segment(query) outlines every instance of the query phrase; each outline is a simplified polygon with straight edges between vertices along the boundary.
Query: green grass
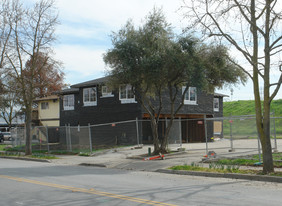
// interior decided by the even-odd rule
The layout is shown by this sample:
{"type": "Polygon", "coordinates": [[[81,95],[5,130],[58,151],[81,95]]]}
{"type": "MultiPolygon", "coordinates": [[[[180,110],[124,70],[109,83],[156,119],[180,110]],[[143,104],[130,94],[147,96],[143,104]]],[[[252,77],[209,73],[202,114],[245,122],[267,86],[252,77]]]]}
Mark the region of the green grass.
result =
{"type": "MultiPolygon", "coordinates": [[[[225,165],[218,163],[213,163],[209,164],[209,167],[200,166],[200,165],[193,163],[190,165],[184,165],[174,166],[168,169],[175,170],[194,171],[206,172],[219,173],[229,173],[244,174],[259,175],[263,175],[262,171],[258,170],[254,170],[248,169],[249,170],[243,169],[239,169],[239,166],[237,165],[225,165]]],[[[268,174],[268,175],[282,177],[282,172],[276,172],[268,174]]]]}
{"type": "Polygon", "coordinates": [[[4,151],[4,148],[8,145],[0,145],[0,151],[4,151]]]}
{"type": "MultiPolygon", "coordinates": [[[[229,165],[233,165],[250,166],[254,166],[255,164],[255,163],[259,162],[259,155],[254,155],[248,158],[229,159],[221,159],[215,162],[219,163],[217,164],[229,165]]],[[[273,153],[273,155],[274,167],[281,168],[282,166],[282,162],[279,161],[282,161],[282,153],[273,153]]]]}
{"type": "MultiPolygon", "coordinates": [[[[30,155],[31,158],[42,159],[57,159],[59,158],[55,156],[50,154],[42,154],[38,153],[40,154],[36,153],[32,153],[34,154],[30,155]]],[[[25,157],[27,157],[26,155],[25,157]]]]}
{"type": "Polygon", "coordinates": [[[225,165],[235,165],[248,166],[252,165],[253,166],[257,161],[258,163],[258,158],[257,160],[253,159],[220,159],[222,160],[218,160],[217,163],[225,165]]]}
{"type": "Polygon", "coordinates": [[[258,174],[258,171],[254,170],[241,170],[237,167],[238,168],[232,168],[231,166],[227,166],[218,164],[219,165],[214,165],[214,166],[210,164],[209,167],[206,167],[198,165],[186,165],[174,166],[168,169],[174,170],[178,170],[193,171],[209,172],[220,173],[232,173],[249,174],[258,174]]]}
{"type": "MultiPolygon", "coordinates": [[[[230,115],[234,116],[251,115],[255,115],[255,104],[253,100],[238,100],[240,101],[224,102],[223,105],[223,116],[225,117],[229,117],[230,115]]],[[[257,136],[256,126],[255,121],[255,119],[233,119],[232,128],[232,133],[234,137],[238,137],[257,136]]],[[[275,117],[282,117],[282,99],[278,100],[273,100],[271,104],[271,112],[275,111],[275,117]]],[[[282,134],[282,119],[276,119],[275,122],[276,132],[276,136],[281,138],[282,134]]],[[[223,122],[223,126],[224,136],[229,136],[230,134],[230,124],[228,120],[227,120],[223,122]]],[[[271,121],[271,136],[274,133],[273,128],[274,123],[272,119],[271,121]]]]}
{"type": "Polygon", "coordinates": [[[42,154],[34,153],[31,155],[23,155],[20,153],[14,152],[16,153],[0,153],[0,156],[18,157],[20,158],[21,157],[29,158],[40,159],[57,159],[59,158],[55,156],[50,154],[42,154]]]}
{"type": "MultiPolygon", "coordinates": [[[[176,170],[197,171],[205,172],[226,173],[233,173],[248,174],[263,175],[262,170],[246,169],[240,169],[240,166],[254,166],[259,160],[259,156],[257,155],[248,156],[248,158],[226,159],[222,159],[214,161],[209,163],[208,167],[205,167],[202,165],[197,164],[193,163],[190,165],[185,165],[175,166],[168,169],[176,170]]],[[[282,153],[273,153],[274,167],[282,167],[282,162],[278,162],[282,160],[282,153]]],[[[282,172],[275,172],[273,173],[267,175],[282,177],[282,172]]]]}

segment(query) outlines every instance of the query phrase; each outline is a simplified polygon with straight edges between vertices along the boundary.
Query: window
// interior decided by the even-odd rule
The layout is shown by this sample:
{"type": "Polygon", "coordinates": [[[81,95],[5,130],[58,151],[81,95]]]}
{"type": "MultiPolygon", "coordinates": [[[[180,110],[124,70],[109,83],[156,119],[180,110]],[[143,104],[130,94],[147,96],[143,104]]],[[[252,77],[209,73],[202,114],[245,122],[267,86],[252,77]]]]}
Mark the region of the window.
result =
{"type": "Polygon", "coordinates": [[[44,110],[49,109],[49,103],[47,102],[42,102],[41,105],[41,109],[44,110]]]}
{"type": "Polygon", "coordinates": [[[74,110],[74,95],[64,95],[63,100],[63,109],[66,110],[74,110]]]}
{"type": "Polygon", "coordinates": [[[214,98],[214,102],[213,107],[214,105],[214,111],[218,112],[219,110],[219,98],[214,98]]]}
{"type": "Polygon", "coordinates": [[[102,97],[112,97],[115,95],[113,95],[111,90],[110,92],[107,86],[102,86],[102,90],[101,88],[102,92],[102,97]]]}
{"type": "MultiPolygon", "coordinates": [[[[197,94],[196,87],[189,87],[189,88],[186,92],[184,98],[184,104],[197,104],[197,94]]],[[[186,87],[184,87],[186,86],[182,87],[182,93],[184,93],[186,87]]]]}
{"type": "Polygon", "coordinates": [[[93,88],[84,88],[83,91],[83,100],[84,106],[96,106],[97,104],[97,96],[96,87],[91,87],[93,88]]]}
{"type": "Polygon", "coordinates": [[[136,103],[134,93],[133,95],[132,86],[130,85],[122,85],[121,87],[120,85],[119,94],[119,98],[121,101],[121,103],[136,103]]]}

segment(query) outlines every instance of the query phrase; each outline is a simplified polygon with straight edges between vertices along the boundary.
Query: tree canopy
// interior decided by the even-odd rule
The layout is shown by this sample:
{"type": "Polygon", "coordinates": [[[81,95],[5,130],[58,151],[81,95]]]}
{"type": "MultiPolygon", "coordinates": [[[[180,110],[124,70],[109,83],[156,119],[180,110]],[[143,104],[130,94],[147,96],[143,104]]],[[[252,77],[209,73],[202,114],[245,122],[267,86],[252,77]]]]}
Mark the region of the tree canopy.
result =
{"type": "Polygon", "coordinates": [[[214,87],[221,87],[226,83],[238,83],[240,80],[245,81],[245,75],[233,64],[228,59],[228,52],[226,48],[221,45],[213,46],[209,45],[205,45],[196,38],[190,35],[185,36],[175,34],[170,26],[167,22],[164,15],[161,10],[155,8],[146,18],[144,24],[137,28],[130,21],[116,33],[112,33],[112,40],[113,48],[108,50],[104,57],[104,61],[112,69],[108,71],[111,78],[111,82],[113,86],[117,87],[122,84],[127,84],[131,85],[136,97],[150,117],[154,143],[155,152],[166,152],[168,134],[175,116],[183,105],[184,99],[184,95],[190,86],[195,86],[199,89],[213,92],[214,87]],[[170,122],[166,129],[166,134],[164,138],[159,141],[158,132],[158,122],[163,106],[163,101],[164,93],[169,96],[170,101],[171,115],[170,122]],[[179,105],[175,103],[180,94],[182,100],[179,105]],[[181,92],[184,85],[185,91],[181,92]],[[227,71],[232,70],[232,72],[227,71]]]}

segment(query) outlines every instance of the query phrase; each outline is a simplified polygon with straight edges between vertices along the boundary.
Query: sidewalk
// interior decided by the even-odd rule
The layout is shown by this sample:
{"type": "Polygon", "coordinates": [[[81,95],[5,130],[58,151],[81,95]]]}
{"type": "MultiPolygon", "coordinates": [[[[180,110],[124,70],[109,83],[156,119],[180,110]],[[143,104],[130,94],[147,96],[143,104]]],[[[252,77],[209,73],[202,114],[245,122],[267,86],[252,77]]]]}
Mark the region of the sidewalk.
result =
{"type": "MultiPolygon", "coordinates": [[[[94,153],[93,156],[87,157],[83,156],[79,156],[59,155],[60,159],[55,159],[50,162],[55,164],[74,165],[84,164],[85,165],[97,165],[109,168],[114,168],[125,169],[130,168],[136,170],[142,170],[153,171],[159,169],[165,169],[172,166],[177,165],[190,164],[193,162],[197,163],[201,161],[206,153],[206,143],[195,143],[191,144],[189,143],[187,144],[182,144],[181,147],[185,149],[184,152],[176,152],[173,154],[169,154],[165,155],[165,160],[156,160],[142,161],[140,155],[144,155],[148,154],[149,147],[153,153],[153,145],[144,145],[140,148],[134,147],[125,147],[114,149],[112,149],[101,152],[94,153]]],[[[208,151],[214,151],[217,157],[221,158],[225,157],[230,158],[234,157],[250,155],[254,154],[258,154],[258,150],[254,148],[257,144],[257,140],[237,140],[235,145],[237,149],[230,152],[230,144],[228,140],[220,141],[208,144],[208,151]]],[[[279,140],[279,147],[277,148],[282,148],[282,141],[279,140]]],[[[175,148],[171,147],[171,149],[177,150],[177,145],[175,148]]]]}
{"type": "MultiPolygon", "coordinates": [[[[60,159],[56,159],[49,161],[53,164],[60,165],[76,165],[100,167],[119,169],[139,171],[143,171],[167,173],[173,174],[190,175],[212,177],[228,178],[239,179],[245,179],[258,181],[262,181],[275,182],[282,183],[282,177],[276,177],[252,175],[228,174],[222,174],[199,172],[176,171],[166,170],[170,167],[177,165],[183,165],[185,164],[190,165],[192,162],[197,163],[201,162],[204,157],[203,157],[206,153],[206,151],[202,149],[191,149],[191,144],[183,145],[183,147],[187,149],[183,152],[177,152],[173,154],[166,154],[164,160],[152,160],[144,161],[141,155],[148,154],[148,149],[154,150],[152,145],[146,145],[139,149],[135,149],[134,147],[127,147],[109,150],[102,152],[98,152],[92,156],[88,157],[82,156],[76,156],[70,155],[59,156],[60,159]]],[[[216,153],[217,157],[235,157],[253,154],[257,154],[257,150],[247,150],[241,149],[233,152],[229,152],[225,147],[221,149],[216,149],[216,153]]],[[[258,169],[262,170],[262,167],[242,167],[241,165],[240,169],[258,169]]],[[[276,168],[276,171],[282,171],[281,167],[280,169],[276,168]]]]}
{"type": "MultiPolygon", "coordinates": [[[[183,144],[181,148],[185,148],[185,151],[176,152],[172,154],[166,154],[164,160],[152,160],[144,161],[142,157],[146,154],[148,154],[149,147],[153,153],[153,145],[144,145],[140,148],[136,147],[125,147],[106,150],[101,152],[93,153],[93,156],[85,157],[87,156],[69,155],[58,155],[59,159],[48,160],[51,164],[58,165],[76,165],[100,167],[128,170],[155,172],[162,172],[174,174],[199,175],[204,176],[243,179],[277,182],[282,183],[282,177],[275,178],[271,177],[254,175],[249,176],[245,175],[239,175],[229,174],[219,175],[214,173],[192,172],[182,171],[178,172],[167,170],[170,167],[177,165],[191,165],[191,163],[200,163],[206,153],[206,147],[205,143],[198,143],[194,144],[183,144]]],[[[248,140],[236,141],[236,149],[230,152],[230,147],[228,147],[229,141],[224,140],[219,142],[209,143],[208,147],[208,151],[214,151],[217,158],[228,158],[244,156],[254,154],[258,154],[258,150],[253,147],[257,140],[248,140]]],[[[278,148],[282,148],[282,140],[278,140],[278,148]]],[[[260,167],[251,167],[251,169],[263,169],[260,167]]],[[[276,168],[275,171],[282,171],[282,168],[276,168]]],[[[248,168],[240,166],[241,169],[248,168]]]]}

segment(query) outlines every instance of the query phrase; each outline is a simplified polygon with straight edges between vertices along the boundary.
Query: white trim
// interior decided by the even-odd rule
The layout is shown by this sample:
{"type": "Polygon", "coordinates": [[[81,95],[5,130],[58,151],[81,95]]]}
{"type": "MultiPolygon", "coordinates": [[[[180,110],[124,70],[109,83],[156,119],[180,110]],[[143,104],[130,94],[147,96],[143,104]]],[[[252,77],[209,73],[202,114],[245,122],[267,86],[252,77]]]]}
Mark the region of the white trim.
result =
{"type": "Polygon", "coordinates": [[[103,97],[103,95],[99,97],[102,98],[114,97],[114,94],[107,94],[109,95],[104,95],[103,97]]]}
{"type": "Polygon", "coordinates": [[[87,102],[84,102],[84,105],[82,106],[97,106],[97,101],[89,102],[91,101],[87,102]]]}
{"type": "Polygon", "coordinates": [[[120,100],[122,104],[135,103],[136,103],[138,102],[134,99],[122,99],[120,100]]]}

